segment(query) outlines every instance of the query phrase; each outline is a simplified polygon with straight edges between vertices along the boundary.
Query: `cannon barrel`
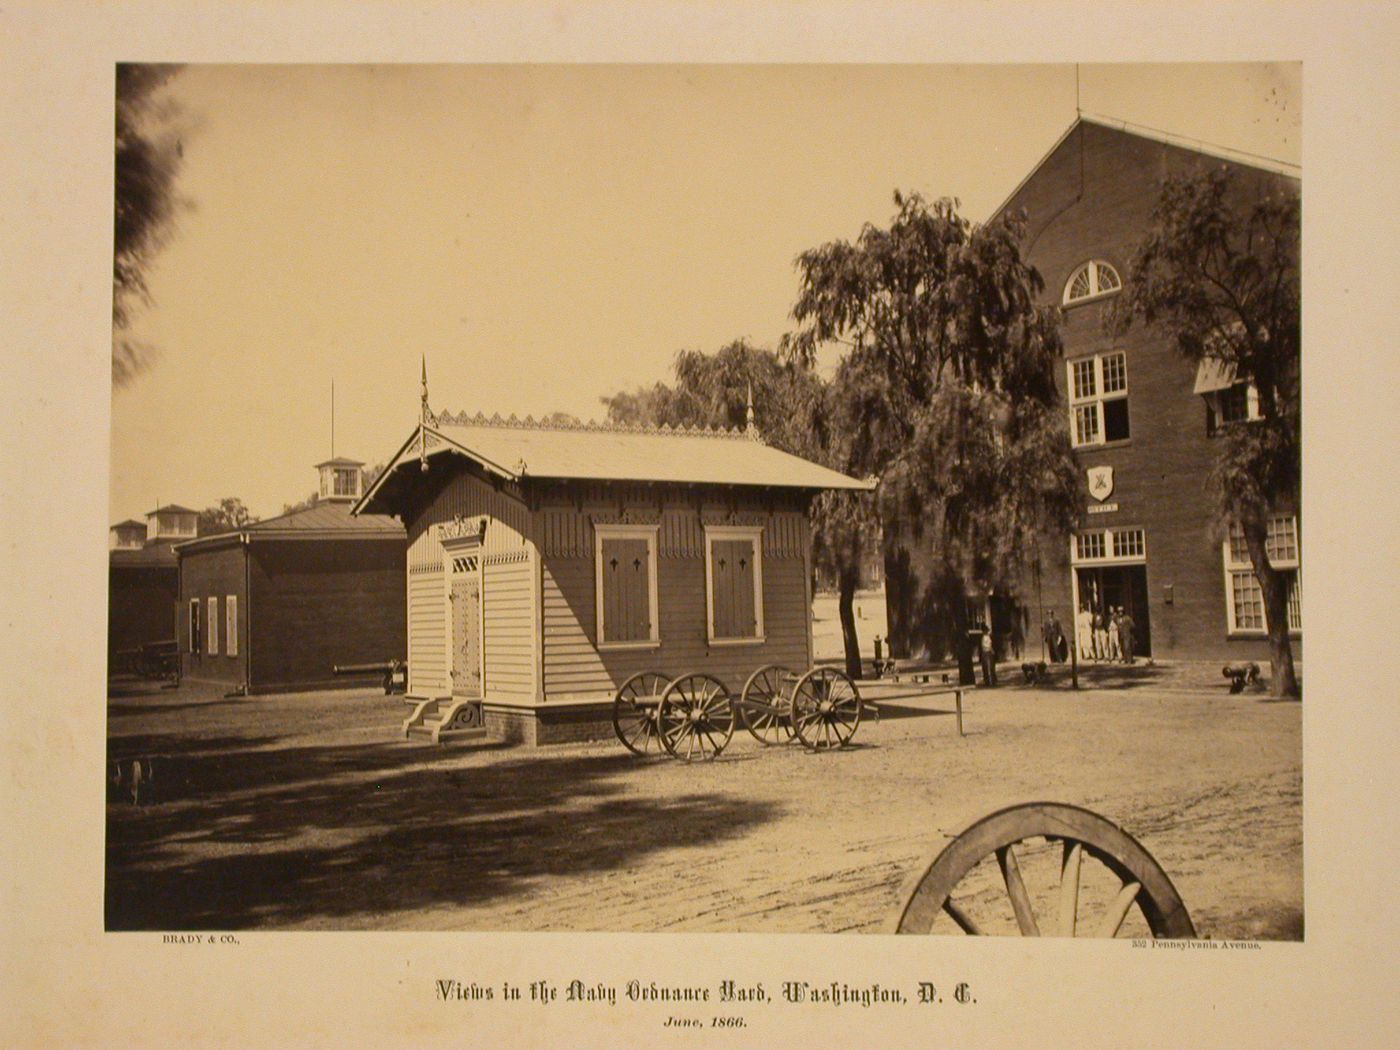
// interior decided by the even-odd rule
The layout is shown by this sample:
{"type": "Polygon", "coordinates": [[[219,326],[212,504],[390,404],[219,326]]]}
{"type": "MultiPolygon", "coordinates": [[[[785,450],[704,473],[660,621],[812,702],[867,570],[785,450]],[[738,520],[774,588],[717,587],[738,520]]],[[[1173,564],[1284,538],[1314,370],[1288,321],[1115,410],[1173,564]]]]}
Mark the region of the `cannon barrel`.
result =
{"type": "Polygon", "coordinates": [[[333,665],[333,673],[337,675],[357,675],[373,674],[382,676],[382,684],[386,695],[405,691],[407,684],[407,662],[396,659],[386,661],[357,664],[341,664],[333,665]]]}
{"type": "Polygon", "coordinates": [[[363,674],[385,674],[402,666],[398,661],[384,661],[380,662],[357,664],[338,664],[333,666],[333,672],[338,675],[363,674]]]}

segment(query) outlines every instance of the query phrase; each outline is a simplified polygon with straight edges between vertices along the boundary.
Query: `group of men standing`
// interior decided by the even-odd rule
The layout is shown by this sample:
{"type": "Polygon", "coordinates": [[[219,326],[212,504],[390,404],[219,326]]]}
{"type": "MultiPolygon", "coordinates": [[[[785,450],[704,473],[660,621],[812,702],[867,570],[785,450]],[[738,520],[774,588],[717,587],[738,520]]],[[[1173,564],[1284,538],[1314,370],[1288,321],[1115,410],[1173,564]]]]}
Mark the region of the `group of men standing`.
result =
{"type": "MultiPolygon", "coordinates": [[[[1085,603],[1075,617],[1075,640],[1080,661],[1134,663],[1134,638],[1135,622],[1123,606],[1108,606],[1106,613],[1095,612],[1085,603]]],[[[1069,655],[1069,643],[1055,613],[1051,610],[1042,628],[1046,649],[1052,661],[1063,662],[1069,655]]]]}

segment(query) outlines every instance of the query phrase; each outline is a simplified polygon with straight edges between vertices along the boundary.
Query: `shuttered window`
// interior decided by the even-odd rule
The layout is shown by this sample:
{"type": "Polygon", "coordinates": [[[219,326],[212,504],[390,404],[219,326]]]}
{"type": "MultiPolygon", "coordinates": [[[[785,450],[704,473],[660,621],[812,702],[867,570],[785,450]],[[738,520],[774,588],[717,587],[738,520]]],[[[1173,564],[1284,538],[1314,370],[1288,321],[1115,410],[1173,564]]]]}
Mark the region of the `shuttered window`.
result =
{"type": "Polygon", "coordinates": [[[237,612],[238,604],[236,595],[228,595],[225,599],[225,648],[227,656],[238,656],[238,619],[237,612]]]}
{"type": "Polygon", "coordinates": [[[209,597],[207,601],[208,607],[207,623],[208,639],[207,652],[211,655],[217,655],[219,651],[218,634],[218,597],[209,597]]]}
{"type": "Polygon", "coordinates": [[[188,651],[193,654],[199,653],[201,648],[201,639],[200,614],[201,604],[198,598],[189,600],[188,651]]]}
{"type": "Polygon", "coordinates": [[[710,527],[706,529],[708,634],[711,644],[737,643],[762,641],[764,637],[762,600],[761,529],[756,527],[710,527]]]}
{"type": "Polygon", "coordinates": [[[659,644],[656,572],[656,526],[595,525],[598,647],[645,647],[659,644]]]}

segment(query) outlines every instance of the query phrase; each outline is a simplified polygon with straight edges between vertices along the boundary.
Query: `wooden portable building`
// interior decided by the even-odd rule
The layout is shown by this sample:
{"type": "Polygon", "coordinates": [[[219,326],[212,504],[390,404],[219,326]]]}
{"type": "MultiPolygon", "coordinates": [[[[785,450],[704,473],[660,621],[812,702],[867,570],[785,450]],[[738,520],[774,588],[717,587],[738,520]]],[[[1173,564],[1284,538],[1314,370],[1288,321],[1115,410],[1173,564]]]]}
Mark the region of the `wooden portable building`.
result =
{"type": "Polygon", "coordinates": [[[495,737],[535,744],[610,735],[611,697],[629,675],[652,668],[673,675],[695,671],[713,674],[737,694],[749,674],[763,663],[781,663],[804,669],[812,663],[810,503],[821,490],[872,486],[765,445],[755,432],[552,424],[427,413],[355,510],[398,515],[407,527],[408,697],[416,704],[404,730],[423,729],[435,737],[460,725],[483,724],[495,737]]]}
{"type": "Polygon", "coordinates": [[[183,677],[218,682],[252,694],[378,684],[384,676],[379,671],[347,676],[335,675],[334,667],[405,659],[404,593],[405,533],[394,518],[374,515],[350,516],[351,505],[361,492],[360,462],[338,458],[318,465],[322,485],[314,506],[175,546],[179,564],[178,640],[183,677]]]}

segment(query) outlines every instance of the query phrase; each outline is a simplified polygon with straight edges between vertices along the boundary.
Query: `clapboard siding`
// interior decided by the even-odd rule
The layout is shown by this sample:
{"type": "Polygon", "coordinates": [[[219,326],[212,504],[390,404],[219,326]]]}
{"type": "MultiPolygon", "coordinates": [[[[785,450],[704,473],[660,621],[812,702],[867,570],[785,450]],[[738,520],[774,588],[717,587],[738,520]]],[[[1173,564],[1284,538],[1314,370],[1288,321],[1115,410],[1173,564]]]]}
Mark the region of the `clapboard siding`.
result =
{"type": "Polygon", "coordinates": [[[534,567],[531,560],[491,561],[489,555],[485,560],[483,590],[484,622],[485,692],[488,699],[532,699],[535,694],[535,650],[533,604],[534,567]]]}
{"type": "Polygon", "coordinates": [[[659,647],[649,649],[597,651],[592,643],[596,636],[595,569],[592,557],[545,558],[542,566],[545,698],[566,694],[605,694],[614,691],[631,673],[652,668],[673,675],[696,670],[715,675],[737,694],[749,674],[763,663],[782,663],[804,670],[809,664],[806,598],[805,561],[797,558],[765,558],[762,568],[766,641],[761,644],[710,646],[707,639],[704,562],[702,557],[658,558],[659,647]]]}
{"type": "Polygon", "coordinates": [[[486,526],[479,550],[483,565],[484,666],[486,694],[517,698],[534,697],[534,600],[530,512],[525,505],[462,468],[408,528],[409,626],[411,692],[416,694],[447,693],[452,689],[447,657],[449,624],[444,573],[444,551],[436,526],[462,518],[485,517],[486,526]]]}
{"type": "Polygon", "coordinates": [[[427,570],[410,571],[408,587],[408,613],[410,624],[410,690],[415,693],[446,692],[449,687],[446,674],[445,593],[441,567],[435,571],[427,570]]]}

